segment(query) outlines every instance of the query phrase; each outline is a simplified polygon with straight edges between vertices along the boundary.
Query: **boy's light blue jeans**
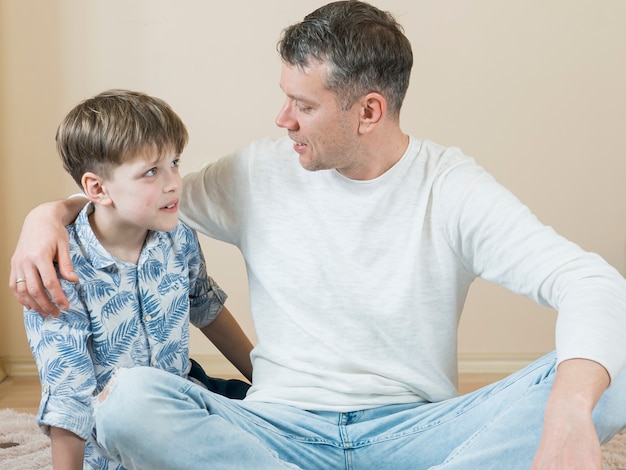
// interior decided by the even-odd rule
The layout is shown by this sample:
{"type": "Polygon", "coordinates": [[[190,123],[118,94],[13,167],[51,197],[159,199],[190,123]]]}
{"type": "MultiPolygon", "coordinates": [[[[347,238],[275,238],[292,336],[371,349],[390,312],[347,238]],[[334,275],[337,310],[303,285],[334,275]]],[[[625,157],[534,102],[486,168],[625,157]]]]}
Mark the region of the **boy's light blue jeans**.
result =
{"type": "MultiPolygon", "coordinates": [[[[145,367],[121,370],[107,395],[99,404],[96,415],[98,442],[127,468],[164,469],[275,469],[284,468],[321,469],[499,469],[529,469],[541,436],[544,406],[555,376],[555,354],[549,354],[508,378],[464,396],[438,403],[401,404],[354,412],[312,412],[277,404],[232,400],[207,391],[185,379],[156,369],[145,367]]],[[[604,443],[626,425],[626,371],[622,371],[602,397],[593,414],[600,440],[604,443]]]]}

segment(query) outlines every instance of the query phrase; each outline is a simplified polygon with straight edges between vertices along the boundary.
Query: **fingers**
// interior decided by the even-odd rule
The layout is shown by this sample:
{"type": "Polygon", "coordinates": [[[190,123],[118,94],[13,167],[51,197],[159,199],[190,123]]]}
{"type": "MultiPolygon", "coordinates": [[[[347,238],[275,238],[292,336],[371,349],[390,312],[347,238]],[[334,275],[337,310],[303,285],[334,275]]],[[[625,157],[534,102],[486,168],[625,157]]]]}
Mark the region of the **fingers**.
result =
{"type": "Polygon", "coordinates": [[[71,259],[71,255],[69,249],[69,242],[57,244],[57,259],[59,271],[62,277],[67,280],[71,282],[78,282],[78,277],[74,271],[73,266],[71,259]]]}
{"type": "Polygon", "coordinates": [[[15,267],[15,256],[11,260],[11,269],[9,277],[9,288],[12,292],[20,304],[28,308],[32,308],[34,304],[28,297],[27,292],[26,280],[23,274],[15,274],[18,272],[15,267]]]}
{"type": "MultiPolygon", "coordinates": [[[[42,290],[38,288],[36,292],[31,293],[41,306],[44,301],[46,308],[50,305],[52,305],[54,309],[53,316],[58,316],[58,310],[67,310],[69,307],[69,302],[62,288],[55,269],[52,264],[45,264],[38,267],[38,272],[41,277],[41,281],[45,290],[42,296],[42,290]],[[49,299],[53,301],[51,303],[49,299]]],[[[73,272],[72,268],[69,269],[73,272]]]]}
{"type": "Polygon", "coordinates": [[[67,231],[63,223],[59,222],[65,209],[63,201],[56,203],[46,203],[35,208],[27,215],[13,256],[11,260],[10,288],[18,301],[27,308],[37,311],[45,316],[50,315],[59,316],[61,310],[67,310],[69,306],[68,301],[63,291],[53,261],[58,260],[60,274],[73,283],[79,281],[73,271],[69,250],[69,243],[67,231]],[[47,227],[43,232],[40,227],[47,227]]]}
{"type": "MultiPolygon", "coordinates": [[[[44,280],[46,275],[42,272],[40,277],[39,273],[35,270],[23,265],[22,272],[26,273],[19,276],[14,275],[15,270],[12,268],[9,286],[17,300],[24,306],[29,309],[37,311],[44,316],[52,315],[57,318],[60,314],[60,309],[63,310],[67,309],[67,300],[64,295],[60,298],[54,298],[53,302],[47,294],[47,289],[42,281],[42,276],[44,280]]],[[[53,278],[57,283],[56,273],[53,278]]],[[[59,290],[62,291],[59,284],[59,290]]]]}
{"type": "Polygon", "coordinates": [[[23,305],[28,308],[32,308],[32,302],[28,300],[27,291],[26,280],[23,276],[17,277],[14,276],[12,270],[10,277],[9,283],[9,287],[12,291],[17,300],[23,305]]]}
{"type": "Polygon", "coordinates": [[[9,278],[9,287],[19,303],[27,308],[38,312],[45,316],[51,315],[55,317],[59,316],[61,310],[67,310],[69,306],[68,301],[62,289],[53,263],[42,256],[22,256],[16,252],[11,260],[11,272],[9,278]]]}

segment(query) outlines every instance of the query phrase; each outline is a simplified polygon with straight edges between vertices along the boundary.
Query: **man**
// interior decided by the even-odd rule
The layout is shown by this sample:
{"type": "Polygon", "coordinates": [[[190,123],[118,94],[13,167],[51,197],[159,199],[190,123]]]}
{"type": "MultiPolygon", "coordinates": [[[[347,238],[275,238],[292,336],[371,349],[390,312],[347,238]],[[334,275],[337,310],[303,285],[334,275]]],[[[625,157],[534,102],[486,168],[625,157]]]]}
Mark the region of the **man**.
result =
{"type": "MultiPolygon", "coordinates": [[[[275,122],[288,131],[289,139],[259,141],[185,178],[181,211],[185,222],[202,233],[237,245],[245,258],[258,343],[253,351],[253,385],[244,402],[235,402],[183,384],[177,378],[146,367],[121,372],[102,399],[97,418],[99,443],[126,466],[141,468],[197,468],[203,465],[264,468],[295,465],[301,468],[495,468],[601,468],[601,444],[626,425],[624,336],[626,332],[626,280],[596,255],[585,252],[539,223],[529,210],[461,151],[411,137],[400,128],[399,116],[413,62],[410,44],[393,17],[365,3],[350,1],[327,4],[284,32],[278,49],[283,60],[280,84],[287,98],[275,122]],[[557,351],[500,382],[463,397],[456,397],[456,331],[465,296],[473,279],[480,276],[558,310],[557,351]]],[[[46,311],[51,307],[40,288],[39,272],[56,303],[65,301],[49,278],[50,259],[58,254],[62,273],[72,275],[60,235],[47,243],[30,243],[27,237],[43,224],[60,234],[58,218],[69,223],[81,202],[73,200],[42,207],[29,216],[12,265],[11,285],[21,302],[46,311]],[[48,252],[43,262],[26,254],[48,252]]]]}

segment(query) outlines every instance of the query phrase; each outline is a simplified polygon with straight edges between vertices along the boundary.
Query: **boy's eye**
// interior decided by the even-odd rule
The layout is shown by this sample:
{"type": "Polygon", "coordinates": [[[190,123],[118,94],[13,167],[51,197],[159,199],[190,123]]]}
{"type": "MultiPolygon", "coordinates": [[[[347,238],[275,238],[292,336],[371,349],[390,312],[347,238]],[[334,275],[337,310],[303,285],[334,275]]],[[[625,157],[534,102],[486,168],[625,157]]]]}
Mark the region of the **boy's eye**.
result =
{"type": "Polygon", "coordinates": [[[176,159],[172,161],[171,166],[174,167],[178,167],[179,165],[179,159],[176,159]]]}
{"type": "Polygon", "coordinates": [[[152,168],[145,173],[146,176],[154,176],[157,172],[156,166],[155,168],[152,168]]]}

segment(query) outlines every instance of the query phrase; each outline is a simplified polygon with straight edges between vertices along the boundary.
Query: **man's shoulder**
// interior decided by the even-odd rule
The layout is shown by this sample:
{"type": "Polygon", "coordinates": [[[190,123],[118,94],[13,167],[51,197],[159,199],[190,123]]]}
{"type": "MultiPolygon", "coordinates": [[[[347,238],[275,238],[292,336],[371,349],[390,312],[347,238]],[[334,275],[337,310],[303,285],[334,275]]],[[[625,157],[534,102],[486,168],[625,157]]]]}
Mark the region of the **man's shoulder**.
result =
{"type": "Polygon", "coordinates": [[[422,169],[423,173],[434,179],[440,180],[443,177],[451,172],[463,172],[468,171],[473,172],[475,167],[477,167],[475,160],[471,157],[467,156],[459,147],[445,146],[429,140],[418,141],[414,139],[415,145],[418,149],[416,152],[416,156],[413,160],[413,165],[417,165],[422,169]]]}
{"type": "Polygon", "coordinates": [[[420,142],[420,147],[419,154],[426,158],[439,161],[443,163],[454,163],[469,159],[459,147],[442,145],[438,143],[428,140],[424,140],[420,142]]]}
{"type": "Polygon", "coordinates": [[[259,139],[253,141],[246,146],[238,150],[235,154],[243,158],[247,158],[255,160],[267,158],[271,159],[284,158],[292,158],[295,152],[293,149],[293,142],[289,137],[275,138],[266,137],[259,139]]]}
{"type": "Polygon", "coordinates": [[[278,138],[279,139],[267,137],[254,140],[244,146],[238,147],[235,151],[207,164],[198,172],[185,175],[185,183],[188,184],[201,175],[205,177],[212,175],[219,180],[226,178],[230,178],[249,173],[254,168],[258,168],[260,162],[264,165],[273,165],[288,159],[292,158],[295,153],[293,149],[293,142],[288,137],[278,138]]]}
{"type": "Polygon", "coordinates": [[[284,136],[279,138],[267,137],[262,138],[254,140],[247,147],[258,150],[263,150],[267,149],[272,150],[293,150],[293,142],[288,136],[284,136]]]}

